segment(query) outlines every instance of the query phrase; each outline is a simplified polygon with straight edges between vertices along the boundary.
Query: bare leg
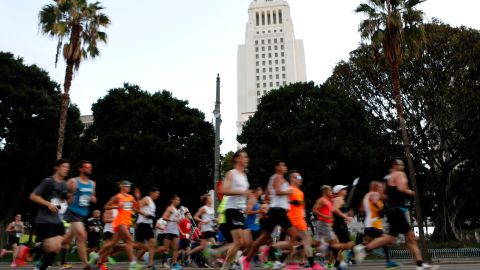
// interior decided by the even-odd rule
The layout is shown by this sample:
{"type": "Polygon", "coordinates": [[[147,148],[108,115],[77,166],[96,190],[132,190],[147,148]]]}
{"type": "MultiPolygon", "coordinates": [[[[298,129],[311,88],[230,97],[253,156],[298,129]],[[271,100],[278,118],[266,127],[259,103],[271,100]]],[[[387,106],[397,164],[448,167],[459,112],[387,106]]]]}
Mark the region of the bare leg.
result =
{"type": "Polygon", "coordinates": [[[235,229],[230,232],[232,236],[233,240],[233,243],[229,249],[226,256],[223,266],[223,268],[227,268],[233,259],[234,259],[237,252],[243,245],[243,238],[242,229],[235,229]]]}
{"type": "Polygon", "coordinates": [[[417,244],[415,236],[413,231],[409,231],[406,235],[405,233],[406,243],[408,248],[412,254],[416,261],[423,261],[420,251],[417,244]]]}

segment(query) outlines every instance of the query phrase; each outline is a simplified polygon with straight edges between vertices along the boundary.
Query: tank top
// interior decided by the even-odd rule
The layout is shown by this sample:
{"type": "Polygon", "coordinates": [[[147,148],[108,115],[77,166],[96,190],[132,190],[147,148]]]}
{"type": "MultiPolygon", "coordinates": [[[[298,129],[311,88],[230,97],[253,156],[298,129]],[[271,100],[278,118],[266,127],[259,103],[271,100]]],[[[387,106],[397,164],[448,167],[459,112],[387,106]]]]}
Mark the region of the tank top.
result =
{"type": "Polygon", "coordinates": [[[168,219],[165,233],[179,235],[179,230],[178,223],[180,220],[180,211],[176,208],[174,206],[174,211],[173,211],[168,219]]]}
{"type": "MultiPolygon", "coordinates": [[[[231,169],[232,175],[232,182],[231,189],[238,191],[247,191],[249,187],[249,185],[247,177],[245,174],[240,172],[235,169],[233,169],[232,171],[231,169]]],[[[244,211],[246,207],[247,196],[245,195],[230,195],[228,201],[226,202],[225,209],[235,209],[239,210],[244,211]]]]}
{"type": "Polygon", "coordinates": [[[288,212],[288,216],[290,220],[303,219],[306,217],[305,212],[304,197],[304,193],[298,188],[294,186],[289,187],[292,189],[292,193],[289,197],[290,202],[291,201],[297,201],[301,203],[298,205],[290,204],[290,208],[288,212]]]}
{"type": "Polygon", "coordinates": [[[15,231],[8,233],[11,235],[15,237],[20,238],[23,234],[23,223],[21,221],[17,223],[16,221],[13,222],[14,230],[15,231]]]}
{"type": "MultiPolygon", "coordinates": [[[[151,197],[147,196],[146,196],[148,203],[144,206],[141,209],[142,213],[143,213],[148,216],[149,215],[155,216],[156,210],[156,206],[151,197]]],[[[153,221],[152,220],[147,218],[143,215],[139,214],[138,218],[136,223],[139,224],[139,223],[152,224],[153,221]]]]}
{"type": "Polygon", "coordinates": [[[370,199],[370,198],[373,194],[373,192],[368,192],[370,193],[367,193],[363,200],[363,206],[365,210],[365,226],[366,228],[370,228],[372,227],[381,230],[383,230],[382,220],[379,215],[379,210],[383,208],[383,202],[382,200],[378,200],[376,204],[376,206],[370,199]]]}
{"type": "MultiPolygon", "coordinates": [[[[103,232],[109,232],[113,234],[114,233],[112,225],[112,222],[108,222],[110,223],[105,223],[104,229],[103,232]]],[[[114,219],[116,218],[118,214],[118,210],[116,209],[113,209],[109,211],[112,211],[112,218],[114,219]]]]}
{"type": "Polygon", "coordinates": [[[202,224],[201,227],[201,232],[213,231],[214,220],[215,218],[215,213],[213,207],[204,205],[203,207],[205,210],[201,217],[201,220],[204,222],[209,222],[206,224],[202,224]]]}
{"type": "Polygon", "coordinates": [[[87,184],[82,183],[79,177],[75,178],[76,184],[76,190],[74,196],[73,202],[69,205],[68,209],[72,212],[81,216],[87,217],[89,213],[89,208],[91,196],[93,195],[94,189],[93,181],[89,179],[87,184]]]}
{"type": "MultiPolygon", "coordinates": [[[[248,214],[245,221],[245,226],[246,228],[251,230],[252,231],[256,231],[260,230],[259,221],[259,214],[248,214]]],[[[252,209],[253,211],[257,211],[261,208],[257,200],[252,209]]]]}
{"type": "Polygon", "coordinates": [[[129,194],[125,195],[121,193],[120,193],[116,195],[119,200],[119,204],[120,206],[118,209],[118,213],[115,219],[113,220],[112,225],[115,228],[119,226],[120,225],[126,225],[128,229],[129,228],[131,224],[131,220],[133,212],[133,208],[135,200],[133,196],[129,194]]]}
{"type": "MultiPolygon", "coordinates": [[[[274,176],[271,176],[267,187],[270,194],[270,207],[273,208],[282,208],[288,211],[289,207],[288,195],[276,195],[276,192],[273,186],[274,178],[275,180],[276,175],[272,175],[274,176]]],[[[280,189],[281,191],[285,191],[289,189],[290,187],[289,182],[285,181],[281,184],[280,189]]]]}
{"type": "Polygon", "coordinates": [[[396,186],[391,186],[387,185],[386,189],[386,193],[388,197],[388,201],[387,201],[389,206],[401,208],[406,208],[405,202],[407,198],[406,194],[403,193],[398,190],[396,186]]]}
{"type": "MultiPolygon", "coordinates": [[[[324,206],[321,208],[317,209],[320,214],[327,216],[331,216],[332,214],[332,202],[329,200],[323,197],[319,200],[321,200],[324,202],[324,206]]],[[[331,224],[333,221],[331,219],[327,219],[319,215],[318,218],[320,221],[325,222],[331,224]]]]}

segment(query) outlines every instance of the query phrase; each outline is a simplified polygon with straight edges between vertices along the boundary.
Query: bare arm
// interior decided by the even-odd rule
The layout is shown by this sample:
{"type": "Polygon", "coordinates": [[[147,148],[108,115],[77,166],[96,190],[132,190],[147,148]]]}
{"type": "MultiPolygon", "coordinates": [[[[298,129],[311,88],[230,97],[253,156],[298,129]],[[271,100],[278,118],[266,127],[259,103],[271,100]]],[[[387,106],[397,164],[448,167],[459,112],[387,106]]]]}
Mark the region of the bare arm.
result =
{"type": "Polygon", "coordinates": [[[75,193],[77,188],[77,184],[74,178],[72,178],[68,180],[66,184],[67,186],[68,191],[67,200],[69,204],[73,202],[74,196],[73,196],[75,193]]]}
{"type": "Polygon", "coordinates": [[[252,196],[248,199],[246,211],[245,213],[248,215],[251,215],[260,213],[260,210],[253,210],[253,208],[257,200],[254,196],[252,196]]]}
{"type": "Polygon", "coordinates": [[[31,193],[30,196],[30,200],[36,203],[37,204],[47,207],[50,211],[54,212],[58,212],[58,210],[57,206],[44,199],[40,196],[34,193],[31,193]]]}
{"type": "Polygon", "coordinates": [[[172,212],[173,212],[171,208],[173,207],[169,206],[165,211],[162,217],[163,220],[168,221],[173,221],[169,219],[170,216],[172,212]]]}
{"type": "Polygon", "coordinates": [[[8,232],[14,232],[14,222],[11,222],[8,226],[6,230],[8,232]]]}
{"type": "Polygon", "coordinates": [[[199,224],[203,224],[204,223],[201,218],[201,216],[205,211],[204,207],[200,207],[194,216],[194,220],[199,224]]]}
{"type": "Polygon", "coordinates": [[[350,219],[352,218],[342,212],[341,210],[342,206],[343,208],[344,202],[340,197],[339,199],[338,197],[334,199],[333,204],[333,211],[337,216],[341,217],[346,220],[348,221],[352,220],[350,219]]]}
{"type": "Polygon", "coordinates": [[[108,210],[104,211],[103,217],[102,219],[104,223],[109,223],[113,222],[114,218],[113,220],[112,210],[108,210]]]}
{"type": "Polygon", "coordinates": [[[93,191],[90,201],[94,203],[97,203],[96,192],[96,182],[92,181],[93,183],[93,191]]]}
{"type": "Polygon", "coordinates": [[[220,193],[223,193],[221,194],[229,196],[234,195],[246,195],[248,192],[248,190],[244,191],[232,190],[232,185],[233,179],[232,172],[230,171],[226,174],[224,183],[221,188],[220,193]]]}
{"type": "Polygon", "coordinates": [[[405,175],[404,173],[398,173],[400,174],[396,175],[396,183],[397,189],[401,192],[406,194],[410,196],[414,196],[414,191],[409,188],[408,185],[408,180],[405,175]]]}
{"type": "Polygon", "coordinates": [[[105,211],[106,210],[118,209],[119,208],[118,201],[119,201],[117,196],[113,196],[106,204],[104,207],[105,211]]]}

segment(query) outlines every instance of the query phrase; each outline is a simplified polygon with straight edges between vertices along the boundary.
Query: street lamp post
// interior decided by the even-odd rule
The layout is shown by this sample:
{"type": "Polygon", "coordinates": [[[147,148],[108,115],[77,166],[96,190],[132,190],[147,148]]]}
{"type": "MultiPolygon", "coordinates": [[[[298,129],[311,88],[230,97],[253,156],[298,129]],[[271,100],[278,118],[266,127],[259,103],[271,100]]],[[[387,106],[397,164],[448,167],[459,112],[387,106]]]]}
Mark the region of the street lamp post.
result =
{"type": "Polygon", "coordinates": [[[213,112],[215,119],[215,137],[214,160],[214,179],[213,184],[214,182],[213,190],[214,190],[213,194],[214,198],[213,199],[215,209],[218,205],[218,195],[216,191],[217,184],[219,180],[220,176],[220,126],[221,122],[220,103],[220,79],[219,74],[217,74],[216,83],[216,97],[215,108],[213,112]]]}

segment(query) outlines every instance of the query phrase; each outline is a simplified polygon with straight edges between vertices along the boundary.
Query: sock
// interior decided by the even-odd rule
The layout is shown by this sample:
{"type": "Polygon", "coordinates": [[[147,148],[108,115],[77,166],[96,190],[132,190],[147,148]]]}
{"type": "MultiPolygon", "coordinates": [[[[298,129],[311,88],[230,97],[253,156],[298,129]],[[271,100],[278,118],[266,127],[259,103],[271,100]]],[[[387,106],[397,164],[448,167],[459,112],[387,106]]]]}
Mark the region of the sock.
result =
{"type": "Polygon", "coordinates": [[[45,270],[51,265],[55,258],[56,253],[46,253],[48,254],[44,254],[42,261],[43,261],[41,266],[40,266],[39,270],[45,270]]]}
{"type": "Polygon", "coordinates": [[[307,258],[310,266],[311,267],[315,266],[314,265],[314,258],[313,257],[309,257],[307,258]]]}
{"type": "Polygon", "coordinates": [[[387,262],[390,262],[389,251],[388,247],[383,247],[383,250],[385,254],[385,258],[387,262]]]}
{"type": "Polygon", "coordinates": [[[421,267],[423,263],[424,262],[420,260],[416,262],[417,266],[421,267]]]}
{"type": "Polygon", "coordinates": [[[66,258],[67,250],[66,248],[62,248],[61,251],[60,255],[61,257],[61,265],[65,264],[66,262],[66,258]]]}

